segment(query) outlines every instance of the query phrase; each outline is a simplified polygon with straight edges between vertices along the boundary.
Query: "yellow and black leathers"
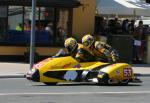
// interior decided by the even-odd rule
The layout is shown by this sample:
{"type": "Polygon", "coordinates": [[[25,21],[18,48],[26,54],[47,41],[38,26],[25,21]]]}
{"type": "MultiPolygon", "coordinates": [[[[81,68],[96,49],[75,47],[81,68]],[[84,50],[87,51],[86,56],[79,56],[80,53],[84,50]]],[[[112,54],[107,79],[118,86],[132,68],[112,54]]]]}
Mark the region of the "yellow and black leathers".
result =
{"type": "Polygon", "coordinates": [[[79,62],[87,62],[94,61],[97,59],[93,56],[95,55],[87,48],[81,44],[78,43],[77,49],[76,47],[74,51],[69,54],[79,62]]]}
{"type": "Polygon", "coordinates": [[[78,43],[77,47],[73,50],[75,51],[69,52],[70,51],[67,52],[63,50],[61,50],[54,56],[52,57],[60,57],[69,56],[69,55],[76,59],[78,62],[86,62],[95,61],[96,59],[93,53],[87,48],[82,44],[78,43]]]}
{"type": "Polygon", "coordinates": [[[108,62],[117,62],[118,60],[118,55],[114,49],[109,45],[103,42],[97,41],[95,42],[94,43],[90,48],[91,51],[93,52],[94,56],[100,59],[102,58],[103,60],[104,58],[108,60],[108,62]]]}

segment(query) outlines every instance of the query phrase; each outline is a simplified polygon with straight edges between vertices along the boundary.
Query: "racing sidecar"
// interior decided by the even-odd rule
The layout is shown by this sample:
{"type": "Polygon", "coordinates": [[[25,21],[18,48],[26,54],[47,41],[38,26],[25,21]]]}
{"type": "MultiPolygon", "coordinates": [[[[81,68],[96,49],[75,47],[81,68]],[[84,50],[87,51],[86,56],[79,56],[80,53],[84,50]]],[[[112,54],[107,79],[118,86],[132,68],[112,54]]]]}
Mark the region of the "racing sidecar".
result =
{"type": "Polygon", "coordinates": [[[53,85],[58,83],[75,82],[93,82],[100,85],[102,84],[106,85],[113,84],[127,85],[130,82],[137,83],[141,83],[141,80],[134,76],[133,70],[129,64],[125,63],[114,63],[114,64],[99,62],[101,61],[90,62],[86,62],[80,63],[78,62],[70,56],[66,56],[68,57],[50,58],[48,58],[34,65],[32,69],[26,74],[26,78],[29,80],[33,80],[32,81],[45,83],[47,85],[53,85]]]}

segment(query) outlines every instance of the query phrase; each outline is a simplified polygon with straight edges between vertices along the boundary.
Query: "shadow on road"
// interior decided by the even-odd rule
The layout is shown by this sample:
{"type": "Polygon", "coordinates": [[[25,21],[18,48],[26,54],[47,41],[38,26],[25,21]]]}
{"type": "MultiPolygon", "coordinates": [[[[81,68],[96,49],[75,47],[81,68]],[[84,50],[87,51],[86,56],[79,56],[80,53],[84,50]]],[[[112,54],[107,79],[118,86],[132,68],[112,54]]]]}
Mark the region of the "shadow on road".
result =
{"type": "Polygon", "coordinates": [[[121,85],[100,85],[92,83],[71,83],[73,84],[69,83],[71,84],[64,84],[50,85],[41,84],[39,85],[31,85],[34,86],[103,86],[112,87],[116,86],[114,87],[119,86],[119,87],[122,86],[120,87],[125,86],[127,87],[128,85],[128,87],[135,86],[143,86],[140,84],[135,84],[121,85]]]}

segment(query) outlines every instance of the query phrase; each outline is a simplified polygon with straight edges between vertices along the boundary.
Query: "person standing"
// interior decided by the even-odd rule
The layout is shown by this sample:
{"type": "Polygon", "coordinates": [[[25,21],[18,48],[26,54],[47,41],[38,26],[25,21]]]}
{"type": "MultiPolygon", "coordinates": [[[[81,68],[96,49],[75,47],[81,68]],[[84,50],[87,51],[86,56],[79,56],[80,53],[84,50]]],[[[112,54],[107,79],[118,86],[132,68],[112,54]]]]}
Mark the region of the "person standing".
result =
{"type": "Polygon", "coordinates": [[[18,31],[22,31],[23,30],[23,26],[20,22],[18,26],[16,26],[16,30],[18,31]]]}
{"type": "Polygon", "coordinates": [[[143,21],[139,21],[139,25],[135,28],[133,35],[134,42],[133,49],[133,60],[136,62],[143,62],[143,60],[144,52],[142,48],[143,48],[144,33],[144,30],[143,21]]]}

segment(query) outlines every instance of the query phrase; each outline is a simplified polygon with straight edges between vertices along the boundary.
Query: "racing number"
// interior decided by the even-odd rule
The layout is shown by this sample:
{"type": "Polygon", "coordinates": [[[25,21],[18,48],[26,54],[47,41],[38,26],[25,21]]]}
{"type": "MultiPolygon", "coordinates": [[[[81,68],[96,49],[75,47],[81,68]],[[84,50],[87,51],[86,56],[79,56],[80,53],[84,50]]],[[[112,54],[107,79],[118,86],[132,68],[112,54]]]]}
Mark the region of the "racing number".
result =
{"type": "Polygon", "coordinates": [[[123,71],[124,77],[132,77],[132,69],[130,68],[125,68],[123,71]]]}

